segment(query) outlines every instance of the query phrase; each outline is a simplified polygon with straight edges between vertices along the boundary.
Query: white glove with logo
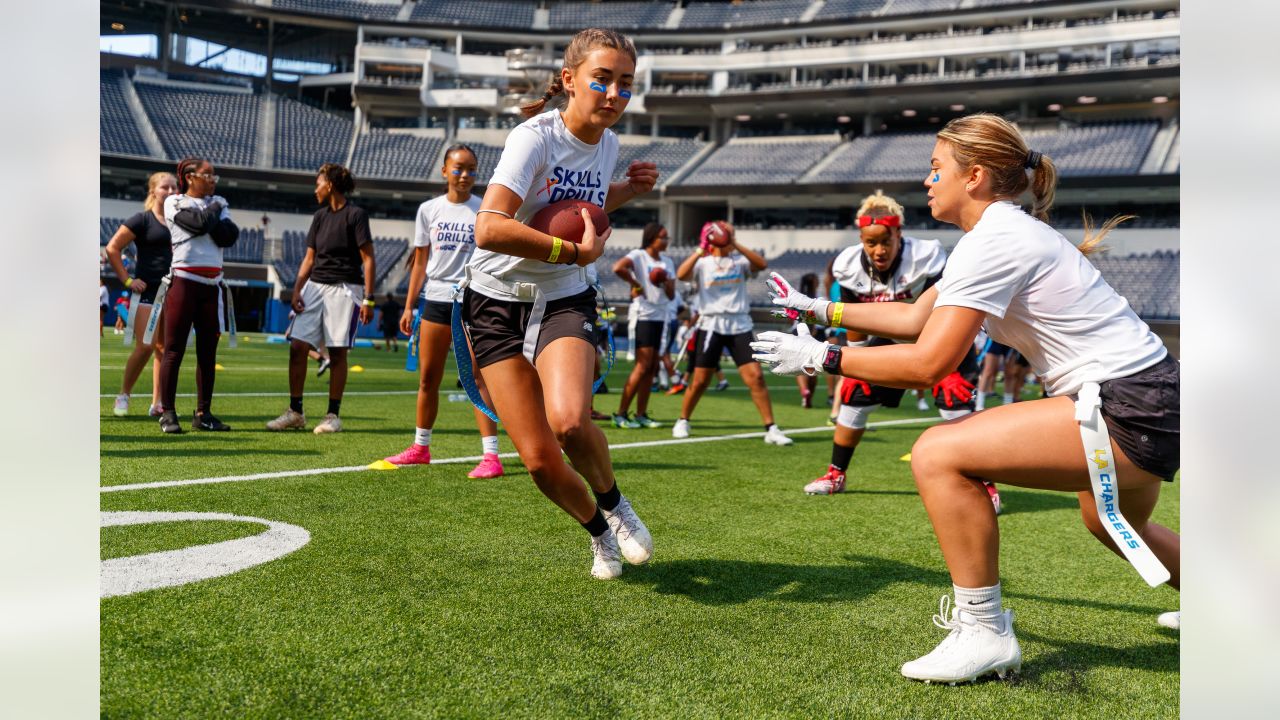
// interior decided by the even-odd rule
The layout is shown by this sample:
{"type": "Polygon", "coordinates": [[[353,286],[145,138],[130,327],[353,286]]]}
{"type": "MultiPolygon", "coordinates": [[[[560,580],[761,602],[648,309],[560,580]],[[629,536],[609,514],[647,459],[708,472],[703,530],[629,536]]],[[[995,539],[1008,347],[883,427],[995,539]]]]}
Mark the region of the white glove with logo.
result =
{"type": "Polygon", "coordinates": [[[830,301],[812,298],[796,291],[782,276],[772,271],[766,281],[774,305],[784,308],[773,315],[790,319],[827,324],[827,311],[830,301]]]}
{"type": "Polygon", "coordinates": [[[777,375],[796,375],[802,372],[810,376],[815,375],[822,366],[829,345],[815,339],[811,336],[807,325],[801,324],[796,327],[797,335],[776,331],[767,331],[760,334],[756,341],[750,343],[754,359],[763,364],[772,365],[772,372],[777,375]]]}

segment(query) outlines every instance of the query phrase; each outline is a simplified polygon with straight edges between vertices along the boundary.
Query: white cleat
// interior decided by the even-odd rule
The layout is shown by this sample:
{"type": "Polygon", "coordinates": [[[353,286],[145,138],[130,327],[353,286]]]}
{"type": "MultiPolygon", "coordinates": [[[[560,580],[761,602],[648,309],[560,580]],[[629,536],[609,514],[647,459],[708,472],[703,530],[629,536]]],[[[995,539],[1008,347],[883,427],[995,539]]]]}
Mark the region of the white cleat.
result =
{"type": "Polygon", "coordinates": [[[917,403],[917,409],[920,411],[929,411],[929,406],[926,400],[922,398],[920,398],[917,403]]]}
{"type": "Polygon", "coordinates": [[[594,578],[601,579],[612,579],[621,575],[622,567],[620,551],[617,539],[612,528],[600,536],[591,538],[591,547],[594,558],[591,573],[594,578]]]}
{"type": "Polygon", "coordinates": [[[653,543],[651,535],[642,521],[637,516],[628,500],[624,496],[613,511],[601,510],[615,536],[623,557],[632,564],[644,564],[652,557],[653,543]]]}
{"type": "Polygon", "coordinates": [[[327,413],[324,418],[313,430],[314,435],[341,432],[343,428],[342,423],[338,415],[331,413],[327,413]]]}
{"type": "Polygon", "coordinates": [[[683,418],[677,420],[672,429],[672,437],[678,439],[686,439],[690,437],[690,425],[688,420],[683,418]]]}
{"type": "Polygon", "coordinates": [[[113,414],[118,417],[122,417],[128,415],[130,396],[126,394],[120,394],[115,399],[113,407],[113,414]]]}
{"type": "Polygon", "coordinates": [[[1180,611],[1171,611],[1159,615],[1157,619],[1158,625],[1175,630],[1180,630],[1180,611]]]}
{"type": "Polygon", "coordinates": [[[281,415],[275,419],[266,423],[266,428],[271,431],[280,431],[288,429],[305,429],[306,421],[304,415],[289,408],[281,415]]]}
{"type": "Polygon", "coordinates": [[[1013,612],[1005,609],[999,620],[1000,632],[981,623],[973,615],[959,607],[950,608],[951,596],[942,597],[939,614],[933,617],[934,625],[950,631],[947,637],[929,654],[902,665],[901,672],[905,677],[931,683],[947,683],[953,685],[963,682],[972,682],[985,675],[993,672],[1003,679],[1011,672],[1021,671],[1022,657],[1019,645],[1013,631],[1013,612]]]}
{"type": "Polygon", "coordinates": [[[793,444],[793,440],[784,434],[777,425],[773,425],[764,435],[764,443],[780,446],[788,446],[793,444]]]}

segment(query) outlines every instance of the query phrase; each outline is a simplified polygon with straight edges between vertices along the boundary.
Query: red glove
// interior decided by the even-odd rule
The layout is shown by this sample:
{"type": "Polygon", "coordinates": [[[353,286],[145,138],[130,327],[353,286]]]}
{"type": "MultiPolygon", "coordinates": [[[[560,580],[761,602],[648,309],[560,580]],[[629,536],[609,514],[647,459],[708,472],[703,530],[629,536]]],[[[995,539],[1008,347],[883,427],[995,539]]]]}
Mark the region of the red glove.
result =
{"type": "Polygon", "coordinates": [[[871,398],[871,387],[866,381],[850,377],[845,377],[840,387],[841,397],[842,403],[847,404],[851,403],[857,389],[861,388],[864,397],[871,398]]]}
{"type": "Polygon", "coordinates": [[[936,399],[940,394],[947,408],[966,403],[971,399],[974,385],[966,380],[957,370],[944,378],[933,388],[933,393],[936,399]]]}

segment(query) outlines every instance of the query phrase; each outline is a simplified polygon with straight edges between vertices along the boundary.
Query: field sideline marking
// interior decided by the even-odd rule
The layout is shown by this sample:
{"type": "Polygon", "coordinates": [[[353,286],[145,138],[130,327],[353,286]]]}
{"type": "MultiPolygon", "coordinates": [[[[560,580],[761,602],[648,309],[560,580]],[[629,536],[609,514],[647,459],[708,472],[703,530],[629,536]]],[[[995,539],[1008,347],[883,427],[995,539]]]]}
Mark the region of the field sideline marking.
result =
{"type": "MultiPolygon", "coordinates": [[[[211,484],[364,471],[370,469],[365,465],[282,471],[242,475],[115,485],[100,487],[100,493],[207,484],[211,484]]],[[[610,451],[637,448],[757,438],[763,437],[764,431],[724,435],[610,444],[610,451]]],[[[869,429],[902,425],[939,422],[942,418],[935,416],[919,418],[911,418],[868,423],[869,429]]],[[[479,462],[483,456],[468,456],[432,460],[431,465],[437,465],[479,462]]],[[[833,428],[827,425],[785,431],[790,435],[819,432],[832,432],[833,428]]],[[[515,451],[499,454],[501,458],[519,457],[515,451]]]]}
{"type": "MultiPolygon", "coordinates": [[[[352,391],[348,390],[343,393],[343,397],[352,396],[387,396],[416,395],[417,390],[352,391]]],[[[215,396],[219,398],[230,397],[289,397],[289,392],[233,392],[229,393],[217,392],[215,396]]],[[[750,388],[734,386],[718,392],[747,392],[750,388]]],[[[327,397],[327,390],[318,390],[311,392],[303,393],[307,396],[327,397]]],[[[461,395],[464,391],[460,389],[442,389],[437,392],[442,395],[457,393],[461,395]]],[[[196,393],[176,393],[175,398],[196,398],[196,393]]],[[[99,395],[100,399],[111,399],[117,397],[117,393],[104,393],[99,395]]],[[[137,393],[137,397],[144,398],[146,392],[137,393]]],[[[785,389],[784,385],[771,386],[785,389]]]]}

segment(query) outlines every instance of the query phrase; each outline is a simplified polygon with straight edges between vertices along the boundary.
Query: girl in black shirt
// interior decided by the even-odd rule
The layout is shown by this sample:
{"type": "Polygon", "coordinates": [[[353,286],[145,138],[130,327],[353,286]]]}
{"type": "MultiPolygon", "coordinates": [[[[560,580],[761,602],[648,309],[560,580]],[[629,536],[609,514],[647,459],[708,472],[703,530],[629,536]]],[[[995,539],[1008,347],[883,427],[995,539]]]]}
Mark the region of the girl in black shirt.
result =
{"type": "Polygon", "coordinates": [[[159,373],[164,337],[163,324],[157,324],[150,346],[143,345],[141,341],[161,279],[169,272],[172,257],[171,236],[163,215],[164,198],[177,192],[177,178],[169,172],[156,172],[147,179],[148,190],[143,210],[124,221],[107,245],[106,252],[109,263],[128,290],[139,294],[134,320],[128,331],[134,335],[134,348],[126,362],[120,393],[115,400],[113,412],[117,416],[127,416],[133,387],[149,359],[154,356],[156,360],[153,366],[152,399],[148,414],[155,418],[161,414],[159,373]],[[124,266],[122,254],[130,243],[135,244],[137,256],[135,265],[136,275],[131,277],[124,266]]]}

